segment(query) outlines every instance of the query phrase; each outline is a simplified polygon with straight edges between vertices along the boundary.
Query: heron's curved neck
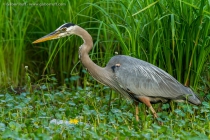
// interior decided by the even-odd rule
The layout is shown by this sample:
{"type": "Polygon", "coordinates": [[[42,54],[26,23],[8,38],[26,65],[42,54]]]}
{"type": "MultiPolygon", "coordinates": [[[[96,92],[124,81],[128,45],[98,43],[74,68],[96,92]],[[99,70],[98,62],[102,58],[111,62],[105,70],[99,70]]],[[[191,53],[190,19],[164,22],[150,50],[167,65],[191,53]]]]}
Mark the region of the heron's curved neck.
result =
{"type": "Polygon", "coordinates": [[[103,73],[103,68],[102,68],[94,63],[90,58],[88,54],[91,49],[92,49],[93,43],[91,35],[85,30],[82,28],[78,26],[77,26],[75,30],[75,34],[79,36],[83,39],[84,43],[81,46],[79,50],[79,54],[80,58],[81,61],[84,66],[85,67],[86,67],[89,72],[93,77],[101,82],[103,82],[100,77],[103,76],[99,73],[103,73]]]}
{"type": "Polygon", "coordinates": [[[73,34],[80,36],[82,38],[84,42],[80,48],[79,52],[80,54],[78,55],[82,56],[89,53],[90,50],[92,49],[93,43],[91,35],[85,30],[82,28],[76,25],[75,25],[76,27],[74,32],[76,32],[73,34]]]}

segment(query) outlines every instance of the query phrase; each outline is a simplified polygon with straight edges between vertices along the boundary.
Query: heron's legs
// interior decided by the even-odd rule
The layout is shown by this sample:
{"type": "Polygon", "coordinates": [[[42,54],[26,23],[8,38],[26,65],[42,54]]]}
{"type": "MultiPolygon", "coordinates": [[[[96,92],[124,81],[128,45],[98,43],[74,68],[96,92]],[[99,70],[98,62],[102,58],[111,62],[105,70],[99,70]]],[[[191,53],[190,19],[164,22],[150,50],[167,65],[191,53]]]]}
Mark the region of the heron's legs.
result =
{"type": "Polygon", "coordinates": [[[146,106],[150,109],[153,114],[154,118],[158,118],[156,111],[155,111],[150,102],[149,98],[145,97],[139,97],[139,99],[142,103],[146,104],[146,106]]]}
{"type": "Polygon", "coordinates": [[[138,109],[139,102],[134,101],[135,107],[135,115],[136,121],[139,121],[139,107],[138,109]]]}
{"type": "Polygon", "coordinates": [[[154,117],[157,118],[158,118],[157,114],[152,106],[152,104],[149,108],[152,112],[154,117]]]}

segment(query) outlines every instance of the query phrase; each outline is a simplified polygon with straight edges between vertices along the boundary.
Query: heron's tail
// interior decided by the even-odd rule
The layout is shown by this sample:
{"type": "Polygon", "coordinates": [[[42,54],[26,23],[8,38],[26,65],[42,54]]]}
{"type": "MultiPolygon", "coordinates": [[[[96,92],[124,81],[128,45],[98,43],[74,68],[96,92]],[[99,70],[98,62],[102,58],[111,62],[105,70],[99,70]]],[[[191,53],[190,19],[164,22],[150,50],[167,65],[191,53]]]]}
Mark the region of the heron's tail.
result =
{"type": "Polygon", "coordinates": [[[187,97],[186,97],[189,102],[196,105],[200,105],[201,103],[201,102],[197,94],[193,92],[190,88],[186,87],[188,92],[189,93],[187,97]]]}

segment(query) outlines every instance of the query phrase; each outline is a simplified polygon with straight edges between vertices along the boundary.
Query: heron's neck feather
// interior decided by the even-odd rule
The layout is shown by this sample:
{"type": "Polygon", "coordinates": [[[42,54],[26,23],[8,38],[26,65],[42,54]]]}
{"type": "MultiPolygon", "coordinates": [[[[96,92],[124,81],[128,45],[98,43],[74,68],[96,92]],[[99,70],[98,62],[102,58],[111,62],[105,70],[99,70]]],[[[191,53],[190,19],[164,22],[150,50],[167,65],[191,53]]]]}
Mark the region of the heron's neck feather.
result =
{"type": "Polygon", "coordinates": [[[103,68],[94,63],[90,58],[88,54],[92,48],[93,44],[92,38],[90,34],[85,30],[82,28],[78,26],[77,27],[75,32],[76,32],[75,34],[79,36],[83,39],[84,43],[82,45],[79,50],[80,59],[82,63],[84,66],[85,67],[86,67],[88,71],[95,79],[104,84],[106,84],[106,83],[103,78],[105,76],[106,72],[103,68]]]}

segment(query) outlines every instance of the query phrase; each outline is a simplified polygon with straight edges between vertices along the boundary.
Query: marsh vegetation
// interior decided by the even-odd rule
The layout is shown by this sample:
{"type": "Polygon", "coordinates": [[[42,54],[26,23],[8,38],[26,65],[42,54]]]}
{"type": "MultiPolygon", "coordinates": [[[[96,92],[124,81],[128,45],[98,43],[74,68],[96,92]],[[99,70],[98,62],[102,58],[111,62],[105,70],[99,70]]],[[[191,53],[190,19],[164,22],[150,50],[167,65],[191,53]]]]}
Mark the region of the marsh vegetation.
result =
{"type": "MultiPolygon", "coordinates": [[[[24,2],[3,2],[0,6],[1,16],[0,21],[0,85],[1,89],[0,100],[0,139],[7,139],[210,139],[210,55],[210,2],[203,0],[162,0],[156,1],[152,0],[114,1],[107,0],[101,1],[92,0],[86,1],[81,0],[73,1],[44,1],[36,2],[30,1],[24,2]],[[91,59],[100,66],[105,66],[109,59],[117,53],[132,56],[149,62],[165,70],[183,84],[192,88],[200,97],[202,101],[202,106],[195,106],[184,103],[176,103],[164,104],[158,112],[159,118],[164,124],[161,126],[153,119],[152,115],[144,105],[140,104],[140,122],[135,122],[133,103],[126,100],[120,95],[109,88],[98,83],[89,75],[79,62],[77,50],[83,41],[77,36],[68,37],[39,44],[32,45],[33,41],[53,31],[62,24],[67,22],[77,24],[87,30],[93,37],[94,45],[90,55],[91,59]],[[63,123],[57,124],[55,119],[63,123]]],[[[160,105],[155,105],[156,110],[160,105]]]]}

